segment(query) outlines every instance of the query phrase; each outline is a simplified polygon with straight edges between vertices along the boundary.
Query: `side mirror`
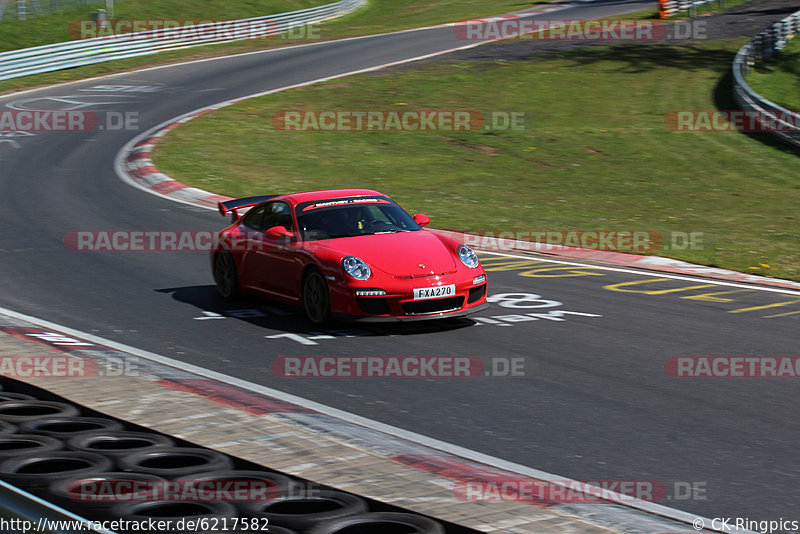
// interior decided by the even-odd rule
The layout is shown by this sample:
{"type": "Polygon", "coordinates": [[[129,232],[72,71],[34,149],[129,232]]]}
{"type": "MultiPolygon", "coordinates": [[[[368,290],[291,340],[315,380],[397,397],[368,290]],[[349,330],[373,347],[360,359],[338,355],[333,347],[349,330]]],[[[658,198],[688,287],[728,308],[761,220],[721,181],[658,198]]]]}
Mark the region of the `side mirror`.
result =
{"type": "Polygon", "coordinates": [[[422,214],[416,214],[413,216],[413,220],[420,226],[425,226],[430,223],[430,219],[431,218],[426,215],[422,214]]]}
{"type": "Polygon", "coordinates": [[[266,236],[275,239],[290,239],[294,238],[294,234],[286,229],[284,226],[276,226],[269,228],[266,232],[266,236]]]}

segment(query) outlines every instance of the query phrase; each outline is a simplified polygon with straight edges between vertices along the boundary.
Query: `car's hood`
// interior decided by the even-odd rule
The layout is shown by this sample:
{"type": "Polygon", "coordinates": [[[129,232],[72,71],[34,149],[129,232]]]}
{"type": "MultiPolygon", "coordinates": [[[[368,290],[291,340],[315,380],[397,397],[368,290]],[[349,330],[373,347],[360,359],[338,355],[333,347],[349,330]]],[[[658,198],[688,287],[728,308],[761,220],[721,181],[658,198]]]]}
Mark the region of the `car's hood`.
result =
{"type": "Polygon", "coordinates": [[[407,277],[456,272],[457,266],[454,254],[435,234],[425,231],[404,232],[342,238],[317,242],[317,245],[336,251],[343,256],[352,255],[364,260],[372,269],[376,268],[394,276],[407,277]]]}

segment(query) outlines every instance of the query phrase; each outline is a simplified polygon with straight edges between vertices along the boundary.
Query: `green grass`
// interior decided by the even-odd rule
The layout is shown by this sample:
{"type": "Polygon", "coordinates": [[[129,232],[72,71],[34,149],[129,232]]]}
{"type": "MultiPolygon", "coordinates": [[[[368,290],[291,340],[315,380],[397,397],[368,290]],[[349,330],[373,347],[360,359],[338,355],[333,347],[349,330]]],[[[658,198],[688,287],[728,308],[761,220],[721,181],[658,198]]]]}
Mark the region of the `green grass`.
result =
{"type": "MultiPolygon", "coordinates": [[[[296,10],[329,3],[330,0],[241,0],[222,2],[215,0],[123,0],[114,3],[114,19],[154,20],[225,20],[251,17],[296,10]]],[[[71,40],[75,38],[68,33],[68,24],[80,20],[90,20],[90,14],[100,8],[105,8],[105,2],[94,2],[90,5],[70,8],[22,21],[6,16],[0,23],[0,51],[5,51],[71,40]]]]}
{"type": "Polygon", "coordinates": [[[524,61],[441,62],[339,80],[251,100],[195,120],[169,134],[156,149],[156,164],[165,172],[183,182],[218,193],[236,196],[335,187],[373,187],[393,196],[410,211],[430,214],[433,227],[471,231],[519,231],[561,229],[639,229],[659,231],[705,232],[705,250],[657,253],[693,262],[800,280],[800,189],[798,157],[752,136],[735,133],[671,132],[663,125],[666,113],[676,110],[730,109],[728,72],[739,43],[707,43],[670,46],[607,46],[548,56],[534,56],[524,61]],[[273,130],[269,119],[280,110],[405,110],[422,108],[525,112],[527,121],[524,131],[420,132],[286,132],[273,130]]]}
{"type": "Polygon", "coordinates": [[[790,110],[800,110],[800,38],[795,38],[773,58],[752,71],[747,78],[748,84],[758,93],[768,99],[790,110]]]}
{"type": "MultiPolygon", "coordinates": [[[[521,10],[546,0],[428,0],[370,0],[367,6],[349,15],[315,27],[318,32],[310,39],[257,39],[164,52],[158,54],[85,66],[67,70],[0,81],[0,94],[16,90],[126,71],[143,67],[291,45],[406,29],[521,10]]],[[[160,19],[179,19],[212,18],[226,19],[289,11],[303,7],[328,3],[334,0],[240,0],[224,2],[212,0],[126,0],[115,4],[115,18],[138,19],[152,17],[160,19]]],[[[20,26],[15,19],[7,28],[4,23],[0,24],[0,51],[4,46],[13,48],[67,40],[67,24],[77,18],[86,18],[87,9],[79,9],[25,21],[38,26],[20,26]]]]}

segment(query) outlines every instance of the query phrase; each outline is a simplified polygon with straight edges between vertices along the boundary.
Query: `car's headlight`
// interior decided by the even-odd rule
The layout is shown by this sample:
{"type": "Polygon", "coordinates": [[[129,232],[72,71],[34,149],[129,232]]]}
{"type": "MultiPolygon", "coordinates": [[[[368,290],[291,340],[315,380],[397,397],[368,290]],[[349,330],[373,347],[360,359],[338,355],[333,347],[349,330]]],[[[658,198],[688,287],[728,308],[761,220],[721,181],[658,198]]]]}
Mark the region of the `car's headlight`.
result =
{"type": "Polygon", "coordinates": [[[357,257],[353,256],[346,256],[340,261],[345,272],[354,279],[361,280],[367,280],[371,275],[371,271],[368,265],[364,261],[357,257]]]}
{"type": "Polygon", "coordinates": [[[479,264],[479,259],[477,255],[471,247],[462,244],[458,246],[457,253],[459,258],[466,266],[470,268],[476,268],[479,264]]]}

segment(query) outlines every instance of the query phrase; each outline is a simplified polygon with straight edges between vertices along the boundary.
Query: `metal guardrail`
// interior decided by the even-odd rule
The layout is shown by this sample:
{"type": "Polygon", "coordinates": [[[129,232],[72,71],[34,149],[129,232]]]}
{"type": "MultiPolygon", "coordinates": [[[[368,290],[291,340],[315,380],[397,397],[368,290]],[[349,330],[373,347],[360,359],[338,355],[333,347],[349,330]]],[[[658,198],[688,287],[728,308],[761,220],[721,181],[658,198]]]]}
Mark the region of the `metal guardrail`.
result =
{"type": "Polygon", "coordinates": [[[725,9],[726,0],[659,0],[660,18],[667,18],[678,12],[685,11],[689,11],[692,17],[696,16],[697,7],[713,3],[716,3],[719,9],[725,9]]]}
{"type": "Polygon", "coordinates": [[[778,50],[784,48],[789,40],[800,31],[800,10],[776,23],[770,28],[764,31],[739,50],[733,62],[733,72],[734,80],[733,84],[734,96],[742,110],[755,112],[762,118],[762,122],[774,123],[777,127],[769,129],[778,136],[783,140],[796,146],[800,146],[800,114],[794,111],[788,110],[756,93],[745,81],[746,74],[757,62],[771,56],[778,50]]]}
{"type": "Polygon", "coordinates": [[[164,51],[202,45],[237,41],[281,34],[295,28],[339,17],[356,10],[366,4],[368,0],[341,0],[330,4],[281,14],[173,28],[107,36],[41,46],[0,53],[0,80],[9,79],[91,64],[146,55],[164,51]]]}

